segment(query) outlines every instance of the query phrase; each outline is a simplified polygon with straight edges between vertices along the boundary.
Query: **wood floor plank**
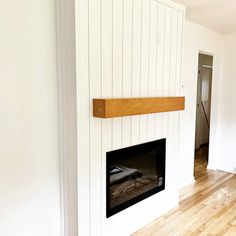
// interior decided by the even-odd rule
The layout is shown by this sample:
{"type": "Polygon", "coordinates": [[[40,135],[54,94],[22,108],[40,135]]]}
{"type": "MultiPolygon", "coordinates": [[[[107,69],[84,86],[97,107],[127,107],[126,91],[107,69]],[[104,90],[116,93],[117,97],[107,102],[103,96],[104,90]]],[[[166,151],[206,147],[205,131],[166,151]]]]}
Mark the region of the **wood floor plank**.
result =
{"type": "Polygon", "coordinates": [[[233,226],[227,230],[224,235],[225,236],[235,236],[236,234],[236,226],[233,226]]]}
{"type": "Polygon", "coordinates": [[[218,218],[213,218],[209,223],[205,225],[206,226],[204,229],[204,226],[200,228],[200,230],[203,232],[198,236],[206,236],[211,234],[214,235],[224,235],[228,230],[228,229],[232,227],[233,226],[229,223],[230,221],[235,219],[236,205],[235,203],[236,201],[234,201],[234,205],[233,207],[228,209],[218,218]]]}

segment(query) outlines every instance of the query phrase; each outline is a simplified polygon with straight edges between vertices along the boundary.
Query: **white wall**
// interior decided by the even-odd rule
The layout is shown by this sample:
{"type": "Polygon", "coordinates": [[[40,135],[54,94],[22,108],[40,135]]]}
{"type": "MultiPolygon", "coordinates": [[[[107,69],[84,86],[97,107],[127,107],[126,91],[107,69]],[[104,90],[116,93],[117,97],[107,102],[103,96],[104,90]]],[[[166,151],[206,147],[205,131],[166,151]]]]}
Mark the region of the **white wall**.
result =
{"type": "Polygon", "coordinates": [[[196,113],[197,80],[198,72],[198,55],[200,51],[213,55],[213,68],[212,91],[211,122],[209,161],[209,168],[216,169],[216,159],[215,161],[217,147],[218,143],[217,139],[218,131],[217,124],[218,126],[219,100],[219,85],[222,74],[222,54],[223,36],[213,31],[188,21],[186,21],[185,30],[184,57],[184,75],[182,92],[186,97],[186,111],[181,114],[180,143],[180,155],[181,159],[180,178],[180,186],[185,186],[194,180],[193,174],[194,162],[195,129],[196,113]]]}
{"type": "Polygon", "coordinates": [[[58,156],[58,137],[57,90],[55,28],[55,0],[42,0],[38,1],[30,0],[13,1],[9,0],[0,0],[0,7],[0,92],[0,235],[9,236],[58,236],[60,232],[60,212],[58,156]]]}
{"type": "Polygon", "coordinates": [[[123,235],[128,235],[149,223],[160,215],[178,204],[178,185],[177,181],[179,160],[178,151],[179,123],[179,113],[175,112],[110,119],[103,120],[92,116],[92,98],[163,96],[177,96],[181,94],[182,39],[183,29],[184,9],[169,1],[113,0],[97,0],[91,1],[77,0],[76,5],[77,94],[78,156],[78,185],[79,235],[94,235],[98,236],[123,235]],[[153,140],[167,137],[166,184],[167,189],[107,219],[106,214],[106,152],[124,147],[153,140]],[[160,43],[156,36],[160,35],[160,43]],[[168,6],[170,3],[173,7],[168,6]]]}
{"type": "Polygon", "coordinates": [[[221,88],[220,93],[219,121],[218,134],[217,150],[216,163],[216,168],[222,170],[234,173],[236,173],[236,150],[235,146],[236,140],[236,108],[235,104],[236,98],[236,73],[235,69],[236,65],[236,57],[235,53],[236,49],[236,34],[224,36],[223,59],[223,77],[220,88],[221,88]]]}

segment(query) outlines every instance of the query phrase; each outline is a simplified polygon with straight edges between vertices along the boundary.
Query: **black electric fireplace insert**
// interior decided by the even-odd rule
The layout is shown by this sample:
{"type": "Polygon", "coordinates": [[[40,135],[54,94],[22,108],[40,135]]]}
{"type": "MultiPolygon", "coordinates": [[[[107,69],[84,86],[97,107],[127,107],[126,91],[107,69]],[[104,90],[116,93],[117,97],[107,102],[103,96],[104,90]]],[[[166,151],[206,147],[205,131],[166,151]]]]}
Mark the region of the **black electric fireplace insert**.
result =
{"type": "Polygon", "coordinates": [[[108,152],[107,151],[106,158],[106,216],[109,217],[127,208],[152,195],[165,189],[165,169],[166,139],[162,139],[154,141],[108,152]]]}

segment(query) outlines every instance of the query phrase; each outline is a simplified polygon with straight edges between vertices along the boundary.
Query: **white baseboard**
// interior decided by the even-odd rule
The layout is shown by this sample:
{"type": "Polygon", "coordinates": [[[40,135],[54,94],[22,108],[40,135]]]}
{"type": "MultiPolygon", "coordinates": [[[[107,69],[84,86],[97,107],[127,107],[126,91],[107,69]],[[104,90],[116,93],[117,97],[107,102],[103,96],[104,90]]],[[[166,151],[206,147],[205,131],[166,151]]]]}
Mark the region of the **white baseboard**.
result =
{"type": "Polygon", "coordinates": [[[207,166],[207,170],[217,170],[217,168],[213,165],[208,164],[207,166]]]}
{"type": "Polygon", "coordinates": [[[236,169],[233,170],[232,168],[217,168],[217,170],[226,172],[234,174],[236,174],[236,169]]]}
{"type": "Polygon", "coordinates": [[[184,181],[182,181],[179,185],[179,189],[183,188],[189,185],[194,183],[196,181],[193,175],[192,177],[187,179],[184,181]]]}
{"type": "Polygon", "coordinates": [[[234,174],[236,174],[236,167],[235,169],[229,168],[231,167],[227,168],[221,168],[223,167],[217,168],[216,166],[212,165],[208,165],[207,168],[207,170],[217,170],[226,172],[234,174]]]}

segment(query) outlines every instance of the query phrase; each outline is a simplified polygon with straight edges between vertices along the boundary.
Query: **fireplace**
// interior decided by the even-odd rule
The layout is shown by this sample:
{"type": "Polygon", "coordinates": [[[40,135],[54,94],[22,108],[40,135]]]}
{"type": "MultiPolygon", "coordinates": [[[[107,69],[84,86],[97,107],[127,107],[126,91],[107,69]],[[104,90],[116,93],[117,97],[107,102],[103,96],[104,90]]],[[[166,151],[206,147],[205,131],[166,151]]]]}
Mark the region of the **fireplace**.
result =
{"type": "Polygon", "coordinates": [[[108,152],[106,154],[106,203],[106,216],[109,217],[127,208],[152,195],[165,189],[165,161],[166,139],[162,139],[154,141],[108,152]]]}

